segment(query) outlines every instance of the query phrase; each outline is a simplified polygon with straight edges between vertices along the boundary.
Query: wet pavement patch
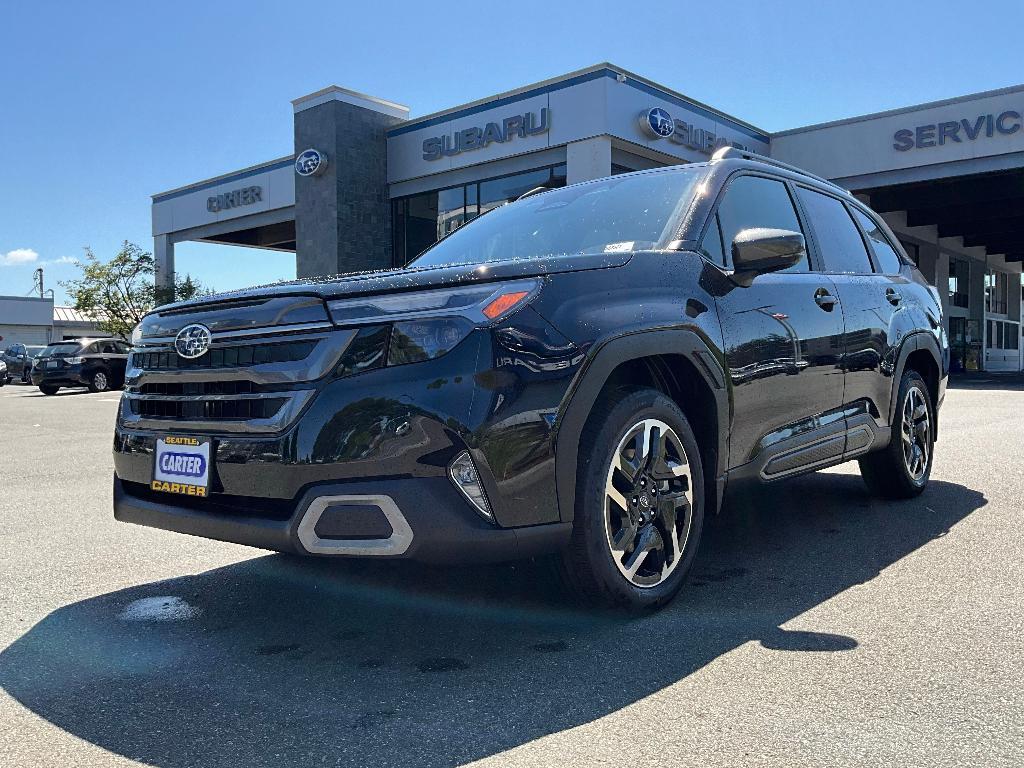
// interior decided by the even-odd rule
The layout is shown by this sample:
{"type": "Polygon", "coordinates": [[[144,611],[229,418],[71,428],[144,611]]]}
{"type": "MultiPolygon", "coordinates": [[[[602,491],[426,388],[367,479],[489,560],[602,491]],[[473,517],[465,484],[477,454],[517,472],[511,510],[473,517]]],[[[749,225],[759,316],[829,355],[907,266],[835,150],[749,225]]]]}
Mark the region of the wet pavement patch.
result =
{"type": "Polygon", "coordinates": [[[201,613],[200,609],[193,606],[177,596],[159,596],[139,599],[131,602],[122,610],[118,617],[121,621],[144,622],[167,622],[184,621],[198,617],[201,613]]]}

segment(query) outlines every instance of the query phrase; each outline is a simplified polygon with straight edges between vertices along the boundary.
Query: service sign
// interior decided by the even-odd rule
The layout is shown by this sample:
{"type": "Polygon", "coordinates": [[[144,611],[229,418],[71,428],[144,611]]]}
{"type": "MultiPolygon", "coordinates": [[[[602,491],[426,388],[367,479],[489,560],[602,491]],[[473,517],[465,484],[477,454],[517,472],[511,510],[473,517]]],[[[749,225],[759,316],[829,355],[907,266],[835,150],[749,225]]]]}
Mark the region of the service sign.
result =
{"type": "Polygon", "coordinates": [[[210,473],[210,440],[192,437],[168,436],[156,440],[153,476],[151,488],[155,491],[205,497],[208,493],[210,473]]]}

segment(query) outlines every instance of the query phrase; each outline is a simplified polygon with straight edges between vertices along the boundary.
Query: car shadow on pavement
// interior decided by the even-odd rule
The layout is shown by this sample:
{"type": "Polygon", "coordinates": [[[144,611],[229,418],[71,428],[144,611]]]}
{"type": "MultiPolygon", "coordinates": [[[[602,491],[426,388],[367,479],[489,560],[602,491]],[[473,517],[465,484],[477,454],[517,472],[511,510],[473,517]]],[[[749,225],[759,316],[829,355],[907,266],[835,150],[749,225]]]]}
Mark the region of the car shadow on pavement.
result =
{"type": "Polygon", "coordinates": [[[919,499],[898,503],[872,500],[855,475],[820,473],[733,500],[709,526],[689,584],[677,600],[660,613],[637,618],[576,608],[556,585],[548,561],[489,567],[439,569],[403,563],[343,562],[263,556],[223,568],[110,593],[57,609],[0,654],[0,686],[19,703],[77,737],[129,758],[168,768],[202,765],[407,765],[444,767],[463,764],[602,717],[683,679],[727,652],[751,641],[784,652],[844,652],[857,646],[857,639],[843,634],[785,630],[782,625],[937,539],[986,502],[981,492],[936,480],[919,499]]]}
{"type": "MultiPolygon", "coordinates": [[[[63,389],[54,394],[49,395],[37,390],[23,395],[23,397],[30,398],[53,398],[91,394],[90,390],[86,388],[75,388],[63,389]]],[[[111,390],[107,392],[112,392],[119,395],[119,391],[111,390]]]]}

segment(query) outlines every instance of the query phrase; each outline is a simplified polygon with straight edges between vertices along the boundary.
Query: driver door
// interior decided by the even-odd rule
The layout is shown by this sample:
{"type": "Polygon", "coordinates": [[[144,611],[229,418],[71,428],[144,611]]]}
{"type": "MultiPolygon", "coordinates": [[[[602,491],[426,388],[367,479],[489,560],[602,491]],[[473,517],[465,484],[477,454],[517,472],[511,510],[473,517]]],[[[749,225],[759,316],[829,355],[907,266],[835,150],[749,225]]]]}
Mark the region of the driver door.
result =
{"type": "MultiPolygon", "coordinates": [[[[763,479],[775,479],[807,468],[808,463],[826,463],[843,452],[845,424],[840,408],[843,400],[844,374],[841,366],[844,320],[832,279],[814,269],[808,258],[786,270],[757,276],[748,287],[731,286],[717,300],[732,396],[730,468],[746,465],[763,479]]],[[[731,268],[731,243],[739,232],[749,228],[772,228],[804,232],[788,183],[780,179],[743,173],[730,179],[705,239],[719,237],[720,243],[705,247],[710,252],[721,249],[726,268],[731,268]]]]}

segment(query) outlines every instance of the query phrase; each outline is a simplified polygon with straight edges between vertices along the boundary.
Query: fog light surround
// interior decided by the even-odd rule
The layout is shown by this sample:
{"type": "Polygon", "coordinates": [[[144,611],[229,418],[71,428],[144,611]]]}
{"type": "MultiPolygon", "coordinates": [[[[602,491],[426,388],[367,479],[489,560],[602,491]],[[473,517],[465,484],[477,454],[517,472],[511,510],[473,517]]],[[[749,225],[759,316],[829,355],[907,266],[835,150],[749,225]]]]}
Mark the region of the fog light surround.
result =
{"type": "Polygon", "coordinates": [[[494,524],[495,520],[485,493],[477,470],[468,451],[462,451],[449,466],[449,476],[453,483],[479,514],[489,522],[494,524]]]}

